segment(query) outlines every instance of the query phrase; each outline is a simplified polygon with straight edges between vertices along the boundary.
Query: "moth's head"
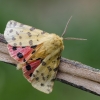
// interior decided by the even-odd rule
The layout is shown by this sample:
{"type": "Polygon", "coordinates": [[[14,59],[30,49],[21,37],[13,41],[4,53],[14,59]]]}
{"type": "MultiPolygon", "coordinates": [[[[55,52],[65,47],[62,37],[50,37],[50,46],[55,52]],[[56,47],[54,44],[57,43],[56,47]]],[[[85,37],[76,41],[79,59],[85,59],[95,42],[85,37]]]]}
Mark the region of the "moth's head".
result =
{"type": "Polygon", "coordinates": [[[61,48],[63,51],[64,46],[63,45],[63,38],[59,36],[54,33],[51,33],[50,36],[51,38],[50,39],[51,43],[55,45],[55,47],[61,48]]]}

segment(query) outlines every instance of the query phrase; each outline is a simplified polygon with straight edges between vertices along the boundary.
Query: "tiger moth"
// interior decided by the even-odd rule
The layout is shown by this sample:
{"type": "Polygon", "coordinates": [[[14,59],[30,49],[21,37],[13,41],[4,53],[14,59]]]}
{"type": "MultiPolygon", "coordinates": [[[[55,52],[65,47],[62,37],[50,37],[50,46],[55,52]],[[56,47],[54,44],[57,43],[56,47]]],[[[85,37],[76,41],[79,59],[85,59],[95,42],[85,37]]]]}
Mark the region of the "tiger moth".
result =
{"type": "Polygon", "coordinates": [[[17,67],[17,69],[22,69],[23,74],[26,79],[31,83],[33,87],[45,93],[49,94],[52,90],[54,83],[54,81],[56,77],[57,71],[60,61],[61,53],[64,48],[63,42],[63,38],[53,33],[50,34],[39,29],[37,29],[31,26],[25,25],[21,23],[12,20],[8,22],[6,28],[4,32],[4,36],[7,42],[8,42],[7,46],[10,56],[18,62],[17,67]]]}
{"type": "MultiPolygon", "coordinates": [[[[17,67],[17,69],[22,69],[23,74],[26,79],[31,83],[33,87],[43,92],[48,94],[52,92],[53,87],[57,72],[60,61],[61,53],[64,48],[63,41],[64,38],[63,37],[64,34],[68,24],[71,18],[70,18],[68,22],[64,31],[64,32],[61,37],[53,33],[50,34],[46,32],[39,29],[37,29],[31,26],[25,25],[23,24],[12,20],[7,23],[6,28],[4,32],[4,36],[7,42],[8,42],[7,46],[10,56],[18,62],[17,67]]],[[[77,40],[81,40],[83,39],[79,39],[77,40]]],[[[74,39],[76,39],[75,37],[74,39]]]]}

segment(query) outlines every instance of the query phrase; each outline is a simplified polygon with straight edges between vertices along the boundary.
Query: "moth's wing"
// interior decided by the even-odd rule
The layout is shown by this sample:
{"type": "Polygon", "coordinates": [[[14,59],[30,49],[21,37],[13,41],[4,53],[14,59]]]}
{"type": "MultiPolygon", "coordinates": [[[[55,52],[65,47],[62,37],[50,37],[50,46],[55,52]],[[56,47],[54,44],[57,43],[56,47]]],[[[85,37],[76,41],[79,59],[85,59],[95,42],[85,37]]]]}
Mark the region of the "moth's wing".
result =
{"type": "Polygon", "coordinates": [[[61,54],[59,50],[58,49],[58,53],[54,54],[54,53],[47,56],[42,62],[34,71],[31,77],[31,83],[33,87],[43,92],[48,94],[48,93],[52,92],[53,84],[54,86],[54,81],[56,77],[57,71],[60,61],[59,56],[60,58],[60,54],[61,54]]]}
{"type": "Polygon", "coordinates": [[[8,48],[9,53],[11,56],[12,57],[17,61],[21,62],[25,62],[26,59],[29,59],[31,52],[32,54],[33,49],[29,47],[30,46],[24,47],[25,48],[18,46],[20,47],[12,46],[8,44],[7,46],[8,48]]]}
{"type": "Polygon", "coordinates": [[[30,82],[31,82],[31,77],[35,69],[40,65],[41,61],[41,59],[36,59],[38,60],[31,61],[31,62],[26,64],[26,65],[22,67],[22,71],[25,78],[30,82]]]}
{"type": "Polygon", "coordinates": [[[21,63],[25,63],[26,62],[30,59],[31,59],[31,57],[41,46],[42,45],[28,46],[12,46],[8,44],[7,46],[10,56],[12,57],[17,61],[21,63]]]}
{"type": "Polygon", "coordinates": [[[25,25],[15,21],[12,20],[8,22],[6,28],[4,32],[4,36],[6,40],[10,45],[15,46],[31,46],[40,44],[46,41],[46,39],[47,41],[49,37],[47,36],[50,34],[39,29],[37,29],[31,26],[25,25]]]}

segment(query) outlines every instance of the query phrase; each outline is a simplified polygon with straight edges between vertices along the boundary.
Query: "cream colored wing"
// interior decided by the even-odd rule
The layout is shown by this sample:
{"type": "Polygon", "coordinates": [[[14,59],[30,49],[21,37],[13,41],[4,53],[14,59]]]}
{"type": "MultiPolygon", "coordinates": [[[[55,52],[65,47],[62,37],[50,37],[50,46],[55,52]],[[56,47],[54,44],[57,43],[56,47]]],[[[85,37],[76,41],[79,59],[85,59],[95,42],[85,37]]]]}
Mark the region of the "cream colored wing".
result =
{"type": "Polygon", "coordinates": [[[31,79],[31,83],[33,87],[45,93],[50,94],[48,93],[52,92],[53,84],[54,86],[54,81],[56,77],[58,66],[59,66],[60,58],[61,52],[60,54],[60,49],[59,49],[57,50],[56,50],[45,58],[42,62],[35,70],[32,75],[31,79]]]}
{"type": "Polygon", "coordinates": [[[15,46],[28,46],[37,45],[41,43],[46,41],[49,37],[47,36],[50,34],[39,29],[37,29],[31,26],[25,25],[15,21],[12,20],[8,22],[6,28],[4,32],[4,36],[6,40],[10,45],[15,46]]]}

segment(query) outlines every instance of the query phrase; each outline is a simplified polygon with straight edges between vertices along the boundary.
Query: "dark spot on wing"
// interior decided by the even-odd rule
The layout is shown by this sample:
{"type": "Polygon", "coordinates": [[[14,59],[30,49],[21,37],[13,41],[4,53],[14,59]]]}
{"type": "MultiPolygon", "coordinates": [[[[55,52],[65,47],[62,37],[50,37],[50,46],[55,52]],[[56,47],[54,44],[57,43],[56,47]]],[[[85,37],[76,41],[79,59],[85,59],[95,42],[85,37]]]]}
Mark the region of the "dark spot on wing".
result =
{"type": "Polygon", "coordinates": [[[30,31],[32,31],[36,28],[32,27],[31,26],[30,31]]]}
{"type": "Polygon", "coordinates": [[[35,77],[34,73],[32,76],[35,77]]]}
{"type": "Polygon", "coordinates": [[[43,61],[42,60],[42,65],[45,66],[47,64],[43,61]]]}
{"type": "Polygon", "coordinates": [[[17,22],[14,22],[14,28],[17,24],[17,22]]]}
{"type": "Polygon", "coordinates": [[[24,57],[23,62],[26,62],[25,58],[24,57]]]}
{"type": "Polygon", "coordinates": [[[13,50],[17,50],[17,47],[15,46],[12,47],[13,50]]]}
{"type": "Polygon", "coordinates": [[[29,60],[34,60],[32,58],[29,60]]]}
{"type": "Polygon", "coordinates": [[[49,78],[49,75],[47,75],[47,78],[49,78]]]}
{"type": "Polygon", "coordinates": [[[32,36],[30,32],[27,32],[28,36],[31,37],[32,36]]]}
{"type": "Polygon", "coordinates": [[[17,57],[19,58],[23,58],[23,54],[19,52],[18,54],[17,52],[17,57]]]}
{"type": "Polygon", "coordinates": [[[45,82],[45,77],[43,77],[42,78],[45,82]]]}
{"type": "Polygon", "coordinates": [[[22,36],[19,36],[19,39],[22,39],[22,36]]]}
{"type": "Polygon", "coordinates": [[[16,40],[16,38],[14,37],[12,37],[12,40],[16,40]]]}
{"type": "Polygon", "coordinates": [[[39,80],[39,77],[34,78],[37,80],[39,80]]]}
{"type": "Polygon", "coordinates": [[[19,42],[20,47],[22,44],[22,42],[19,42]]]}
{"type": "Polygon", "coordinates": [[[32,74],[31,72],[29,76],[30,76],[31,78],[32,74]]]}
{"type": "Polygon", "coordinates": [[[35,49],[37,46],[38,45],[33,45],[35,46],[31,46],[31,48],[35,49]]]}
{"type": "Polygon", "coordinates": [[[59,60],[61,59],[61,56],[60,56],[56,59],[59,60]]]}
{"type": "Polygon", "coordinates": [[[25,48],[25,46],[22,46],[22,48],[25,48]]]}
{"type": "Polygon", "coordinates": [[[35,60],[40,60],[42,63],[43,59],[42,58],[38,58],[35,60]]]}
{"type": "Polygon", "coordinates": [[[12,21],[10,21],[10,26],[12,23],[12,21]]]}
{"type": "Polygon", "coordinates": [[[48,68],[49,72],[53,70],[52,69],[49,65],[47,68],[48,68]]]}
{"type": "Polygon", "coordinates": [[[41,60],[41,58],[37,58],[36,60],[41,60]]]}
{"type": "Polygon", "coordinates": [[[13,29],[9,29],[11,30],[8,32],[12,33],[13,31],[13,29]]]}
{"type": "Polygon", "coordinates": [[[30,40],[29,42],[29,46],[30,44],[32,47],[33,43],[33,40],[30,40]]]}
{"type": "Polygon", "coordinates": [[[34,51],[33,49],[32,54],[35,53],[35,49],[34,51]]]}
{"type": "Polygon", "coordinates": [[[55,82],[55,78],[54,77],[51,81],[53,82],[54,80],[55,82]]]}
{"type": "Polygon", "coordinates": [[[19,35],[19,34],[16,30],[16,34],[19,35]]]}
{"type": "Polygon", "coordinates": [[[31,70],[31,66],[29,65],[27,65],[26,68],[27,70],[31,70]]]}
{"type": "Polygon", "coordinates": [[[37,73],[40,71],[36,70],[37,73]]]}
{"type": "Polygon", "coordinates": [[[41,73],[41,76],[44,76],[44,73],[41,73]]]}
{"type": "Polygon", "coordinates": [[[52,63],[55,63],[55,61],[52,61],[52,63]]]}
{"type": "Polygon", "coordinates": [[[54,68],[56,69],[52,69],[56,72],[58,69],[58,67],[54,68]]]}
{"type": "Polygon", "coordinates": [[[50,89],[48,89],[46,90],[50,92],[50,89]]]}
{"type": "Polygon", "coordinates": [[[43,82],[42,84],[41,82],[41,86],[44,86],[43,82]]]}
{"type": "Polygon", "coordinates": [[[28,64],[28,62],[24,62],[26,63],[27,66],[28,64]]]}

